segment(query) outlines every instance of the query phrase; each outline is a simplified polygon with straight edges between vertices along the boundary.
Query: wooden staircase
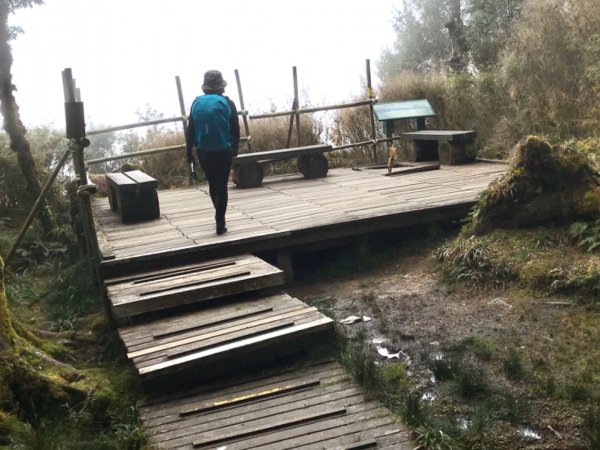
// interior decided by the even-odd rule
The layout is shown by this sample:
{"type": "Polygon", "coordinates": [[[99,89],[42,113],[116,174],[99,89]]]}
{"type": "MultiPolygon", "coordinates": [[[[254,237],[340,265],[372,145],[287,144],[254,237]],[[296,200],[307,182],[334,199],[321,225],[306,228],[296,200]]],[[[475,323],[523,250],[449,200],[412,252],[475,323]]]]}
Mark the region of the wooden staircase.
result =
{"type": "Polygon", "coordinates": [[[328,342],[333,330],[333,320],[296,298],[276,290],[284,281],[282,271],[251,255],[185,265],[106,279],[106,289],[111,311],[119,326],[118,332],[126,348],[128,358],[139,373],[147,398],[140,408],[140,416],[153,448],[166,449],[314,449],[333,448],[349,450],[379,448],[403,450],[411,448],[406,430],[388,410],[376,402],[365,400],[361,390],[342,367],[331,361],[316,361],[306,354],[328,342]]]}

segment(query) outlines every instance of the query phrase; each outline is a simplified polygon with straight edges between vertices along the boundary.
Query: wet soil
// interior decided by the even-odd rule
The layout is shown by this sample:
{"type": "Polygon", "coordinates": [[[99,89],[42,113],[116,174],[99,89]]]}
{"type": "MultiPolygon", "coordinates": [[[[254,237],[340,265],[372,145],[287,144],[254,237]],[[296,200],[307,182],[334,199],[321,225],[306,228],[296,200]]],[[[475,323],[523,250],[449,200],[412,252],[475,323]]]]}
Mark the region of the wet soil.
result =
{"type": "MultiPolygon", "coordinates": [[[[480,289],[446,284],[437,270],[432,247],[393,258],[364,273],[330,275],[324,280],[299,276],[295,286],[287,291],[339,321],[357,315],[361,320],[351,324],[338,324],[338,330],[349,338],[363,339],[380,365],[390,361],[401,361],[405,363],[412,387],[435,416],[458,423],[472,420],[474,400],[467,401],[451,393],[447,383],[436,379],[432,371],[432,361],[455,359],[459,353],[462,363],[481,367],[485,371],[488,385],[496,392],[509,393],[526,404],[528,413],[521,424],[498,420],[488,428],[495,435],[485,437],[485,443],[476,448],[488,448],[491,441],[494,448],[534,448],[539,449],[582,448],[577,430],[580,420],[573,410],[544,395],[535,395],[522,380],[507,380],[502,368],[509,350],[521,352],[527,361],[545,358],[543,354],[548,345],[554,345],[554,334],[564,318],[565,308],[552,303],[556,299],[542,298],[511,289],[480,289]],[[473,338],[491,343],[493,351],[486,361],[464,354],[464,343],[473,338]],[[527,436],[526,428],[534,433],[527,436]]],[[[313,273],[320,270],[318,254],[310,267],[313,273]]]]}

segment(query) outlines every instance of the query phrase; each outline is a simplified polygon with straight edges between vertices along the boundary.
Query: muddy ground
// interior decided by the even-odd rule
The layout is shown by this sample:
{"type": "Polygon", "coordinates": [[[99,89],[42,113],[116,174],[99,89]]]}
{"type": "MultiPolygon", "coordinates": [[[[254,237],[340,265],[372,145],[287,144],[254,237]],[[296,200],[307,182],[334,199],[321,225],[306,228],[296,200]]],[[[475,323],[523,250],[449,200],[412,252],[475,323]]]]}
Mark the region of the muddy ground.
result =
{"type": "MultiPolygon", "coordinates": [[[[494,411],[496,407],[493,401],[485,418],[489,423],[479,448],[532,448],[541,449],[582,448],[578,429],[581,419],[572,408],[558,401],[536,393],[522,380],[509,380],[502,371],[509,350],[523,355],[523,361],[543,360],[547,346],[554,346],[556,330],[563,327],[568,308],[562,304],[563,299],[542,298],[513,289],[477,289],[466,286],[449,285],[444,282],[432,254],[434,245],[415,251],[402,251],[362,273],[360,269],[346,273],[329,272],[325,279],[317,280],[315,274],[339,258],[348,258],[348,251],[336,251],[313,255],[300,263],[296,284],[289,293],[316,307],[339,321],[350,316],[367,317],[367,321],[359,321],[353,324],[338,324],[338,328],[349,337],[363,339],[380,365],[390,361],[405,362],[412,389],[417,392],[432,416],[467,428],[476,419],[474,411],[483,400],[494,392],[514,399],[524,412],[511,424],[494,411]],[[432,361],[447,361],[458,358],[465,364],[479,366],[485,371],[489,388],[486,394],[467,399],[451,393],[450,385],[435,378],[432,368],[432,361]],[[491,354],[480,359],[464,353],[465,343],[473,338],[490,344],[491,354]],[[393,358],[384,356],[387,351],[393,358]]],[[[497,409],[506,408],[498,404],[497,409]]]]}

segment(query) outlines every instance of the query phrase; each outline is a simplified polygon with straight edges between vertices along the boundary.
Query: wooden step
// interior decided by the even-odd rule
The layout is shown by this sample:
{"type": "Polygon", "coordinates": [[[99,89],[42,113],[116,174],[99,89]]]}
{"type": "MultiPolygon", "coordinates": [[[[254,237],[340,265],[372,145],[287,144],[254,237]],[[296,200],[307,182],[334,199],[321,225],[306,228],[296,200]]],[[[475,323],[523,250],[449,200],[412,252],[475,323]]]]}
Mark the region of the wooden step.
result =
{"type": "Polygon", "coordinates": [[[322,362],[317,364],[313,363],[288,371],[284,369],[278,374],[265,375],[261,378],[240,378],[237,382],[214,386],[214,390],[200,394],[188,394],[140,406],[141,419],[150,444],[162,449],[217,449],[237,450],[253,448],[272,448],[276,449],[303,448],[369,449],[386,447],[404,450],[412,448],[407,431],[392,413],[376,402],[366,400],[360,388],[343,368],[334,362],[322,362]]]}
{"type": "Polygon", "coordinates": [[[252,255],[241,256],[181,266],[134,275],[109,279],[105,283],[108,297],[114,317],[119,320],[151,312],[168,309],[192,303],[200,302],[281,285],[284,283],[283,271],[252,255]]]}
{"type": "Polygon", "coordinates": [[[174,384],[168,378],[176,373],[173,379],[182,379],[181,374],[187,373],[196,381],[200,378],[206,379],[222,374],[234,372],[244,366],[250,366],[302,350],[307,341],[333,331],[333,321],[319,312],[316,307],[310,307],[297,299],[283,293],[266,297],[261,297],[204,308],[140,324],[119,327],[119,334],[127,349],[127,355],[137,370],[145,386],[151,391],[156,386],[169,389],[162,382],[174,384]]]}

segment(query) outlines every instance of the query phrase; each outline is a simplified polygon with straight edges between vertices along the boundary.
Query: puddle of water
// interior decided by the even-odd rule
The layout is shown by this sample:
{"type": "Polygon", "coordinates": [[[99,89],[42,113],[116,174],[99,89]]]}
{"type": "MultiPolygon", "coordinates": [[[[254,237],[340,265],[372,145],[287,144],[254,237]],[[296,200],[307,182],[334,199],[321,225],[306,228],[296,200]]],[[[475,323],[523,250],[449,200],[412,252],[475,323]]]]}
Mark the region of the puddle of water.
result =
{"type": "Polygon", "coordinates": [[[435,394],[434,394],[430,392],[426,392],[421,396],[421,400],[424,401],[430,402],[434,401],[436,397],[435,394]]]}
{"type": "Polygon", "coordinates": [[[469,420],[465,418],[458,418],[457,420],[457,424],[460,429],[464,431],[467,431],[470,427],[472,422],[469,420]]]}
{"type": "Polygon", "coordinates": [[[396,353],[390,353],[388,349],[384,347],[380,346],[377,346],[377,350],[378,354],[389,359],[395,358],[400,359],[400,352],[396,353]]]}
{"type": "Polygon", "coordinates": [[[524,437],[535,440],[542,440],[541,435],[540,435],[534,431],[529,428],[523,427],[518,430],[518,433],[524,437]]]}

